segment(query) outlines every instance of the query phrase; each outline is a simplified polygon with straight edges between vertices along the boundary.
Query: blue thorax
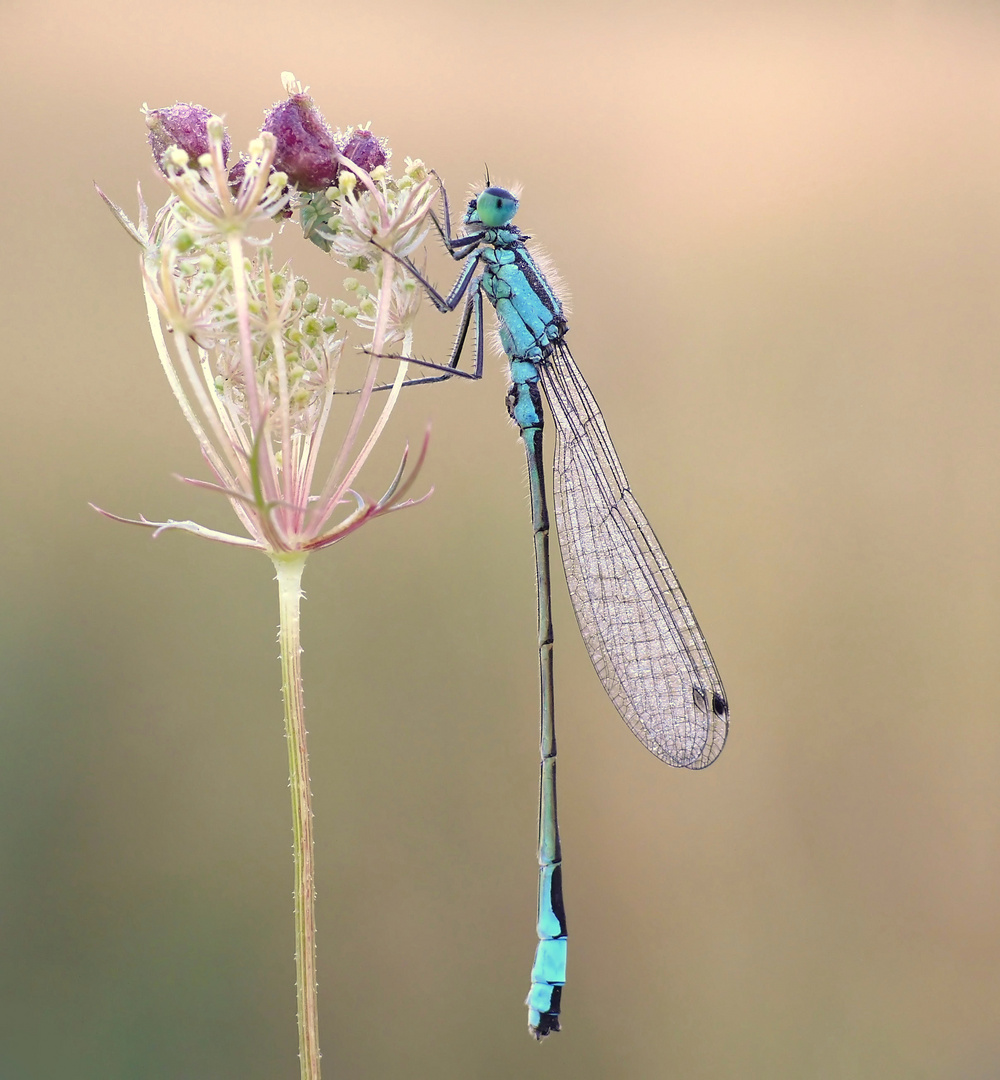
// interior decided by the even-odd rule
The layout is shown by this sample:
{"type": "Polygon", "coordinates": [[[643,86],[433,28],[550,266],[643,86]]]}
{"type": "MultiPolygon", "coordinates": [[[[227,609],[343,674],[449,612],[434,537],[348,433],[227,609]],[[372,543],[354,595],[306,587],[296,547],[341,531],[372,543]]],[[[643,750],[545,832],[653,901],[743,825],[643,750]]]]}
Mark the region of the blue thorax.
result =
{"type": "Polygon", "coordinates": [[[514,364],[518,361],[538,362],[543,360],[568,330],[561,303],[525,245],[527,238],[516,226],[507,224],[517,209],[517,200],[503,188],[488,188],[478,199],[471,201],[464,220],[469,232],[478,234],[483,271],[482,289],[497,311],[501,344],[509,360],[514,364]],[[497,220],[483,221],[492,215],[497,220]]]}

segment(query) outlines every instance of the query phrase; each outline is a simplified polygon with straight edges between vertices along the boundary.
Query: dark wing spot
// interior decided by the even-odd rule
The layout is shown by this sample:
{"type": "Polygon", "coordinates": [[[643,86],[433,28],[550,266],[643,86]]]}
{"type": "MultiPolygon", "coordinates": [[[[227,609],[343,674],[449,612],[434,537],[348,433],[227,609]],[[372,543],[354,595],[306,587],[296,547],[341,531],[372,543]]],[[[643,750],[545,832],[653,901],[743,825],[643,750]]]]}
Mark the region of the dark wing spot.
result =
{"type": "Polygon", "coordinates": [[[712,704],[715,715],[721,717],[726,717],[728,714],[728,704],[725,698],[719,693],[713,694],[713,700],[712,704]]]}
{"type": "Polygon", "coordinates": [[[693,700],[696,708],[707,715],[708,711],[707,695],[701,687],[697,686],[693,686],[693,700]]]}

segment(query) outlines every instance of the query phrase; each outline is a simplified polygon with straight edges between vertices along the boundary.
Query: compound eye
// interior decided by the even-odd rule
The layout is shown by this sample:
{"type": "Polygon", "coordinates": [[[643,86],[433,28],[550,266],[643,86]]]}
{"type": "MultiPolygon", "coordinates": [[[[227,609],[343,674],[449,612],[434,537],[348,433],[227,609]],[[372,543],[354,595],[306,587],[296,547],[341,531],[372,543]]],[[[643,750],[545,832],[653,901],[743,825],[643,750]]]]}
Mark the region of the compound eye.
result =
{"type": "Polygon", "coordinates": [[[481,193],[476,201],[477,214],[481,222],[488,227],[496,228],[506,224],[515,216],[519,204],[517,199],[507,190],[499,187],[489,187],[481,193]]]}

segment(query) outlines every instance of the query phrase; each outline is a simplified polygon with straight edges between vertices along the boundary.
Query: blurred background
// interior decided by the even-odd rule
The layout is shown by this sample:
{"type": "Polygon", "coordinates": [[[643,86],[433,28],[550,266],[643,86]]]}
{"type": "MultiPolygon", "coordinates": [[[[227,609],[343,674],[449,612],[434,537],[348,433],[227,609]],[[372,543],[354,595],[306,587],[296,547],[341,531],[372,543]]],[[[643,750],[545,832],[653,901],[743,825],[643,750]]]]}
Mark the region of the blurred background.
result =
{"type": "MultiPolygon", "coordinates": [[[[235,527],[226,505],[172,478],[208,475],[158,366],[145,322],[135,249],[94,194],[92,180],[132,212],[137,179],[154,205],[161,199],[138,106],[197,101],[225,115],[236,147],[247,145],[291,69],[335,126],[370,121],[396,152],[431,162],[459,199],[484,174],[525,185],[519,224],[545,244],[573,293],[572,347],[603,408],[635,490],[669,553],[710,642],[733,705],[730,745],[705,774],[671,770],[640,748],[606,699],[580,642],[558,568],[556,603],[561,809],[571,949],[563,1032],[537,1047],[526,1033],[523,1001],[534,943],[537,696],[532,557],[521,446],[505,414],[502,363],[491,358],[485,379],[407,393],[361,486],[372,493],[389,479],[400,447],[433,423],[425,505],[368,527],[309,563],[303,640],[318,844],[321,1025],[327,1079],[992,1080],[1000,1075],[1000,364],[1000,7],[961,0],[790,4],[771,2],[456,5],[445,0],[299,9],[258,2],[39,1],[0,8],[4,125],[2,303],[5,460],[0,475],[0,1079],[272,1080],[296,1077],[289,816],[271,565],[258,554],[114,525],[86,507],[235,527]]],[[[428,310],[421,352],[443,356],[455,323],[428,310]]],[[[305,260],[317,291],[338,290],[343,273],[312,251],[305,260]]],[[[446,283],[456,268],[438,257],[433,274],[446,283]]]]}

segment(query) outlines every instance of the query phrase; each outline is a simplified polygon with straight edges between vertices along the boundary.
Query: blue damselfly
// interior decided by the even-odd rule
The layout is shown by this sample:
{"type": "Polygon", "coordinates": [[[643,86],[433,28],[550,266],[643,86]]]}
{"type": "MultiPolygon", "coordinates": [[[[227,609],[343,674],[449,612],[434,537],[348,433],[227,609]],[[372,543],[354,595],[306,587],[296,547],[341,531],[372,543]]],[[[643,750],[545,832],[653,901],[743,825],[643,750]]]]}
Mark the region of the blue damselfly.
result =
{"type": "Polygon", "coordinates": [[[439,293],[411,261],[404,261],[440,311],[452,312],[465,300],[453,353],[447,366],[415,361],[440,372],[412,383],[436,382],[456,376],[480,379],[484,361],[484,294],[496,309],[500,342],[511,366],[507,406],[525,444],[535,550],[541,695],[541,765],[539,818],[538,940],[528,1000],[530,1031],[539,1039],[558,1029],[561,993],[565,980],[567,936],[562,890],[562,856],[557,818],[548,521],[542,449],[543,412],[539,384],[543,388],[556,431],[553,471],[555,521],[570,595],[583,638],[604,687],[630,729],[653,754],[673,766],[700,770],[713,762],[723,748],[728,726],[728,702],[708,646],[665,554],[632,493],[597,404],[569,351],[564,306],[525,243],[530,238],[510,223],[520,205],[514,194],[487,181],[487,187],[467,204],[462,235],[452,236],[447,196],[442,187],[444,222],[433,219],[450,255],[465,265],[449,295],[439,293]],[[474,320],[475,366],[471,374],[457,367],[474,320]]]}

